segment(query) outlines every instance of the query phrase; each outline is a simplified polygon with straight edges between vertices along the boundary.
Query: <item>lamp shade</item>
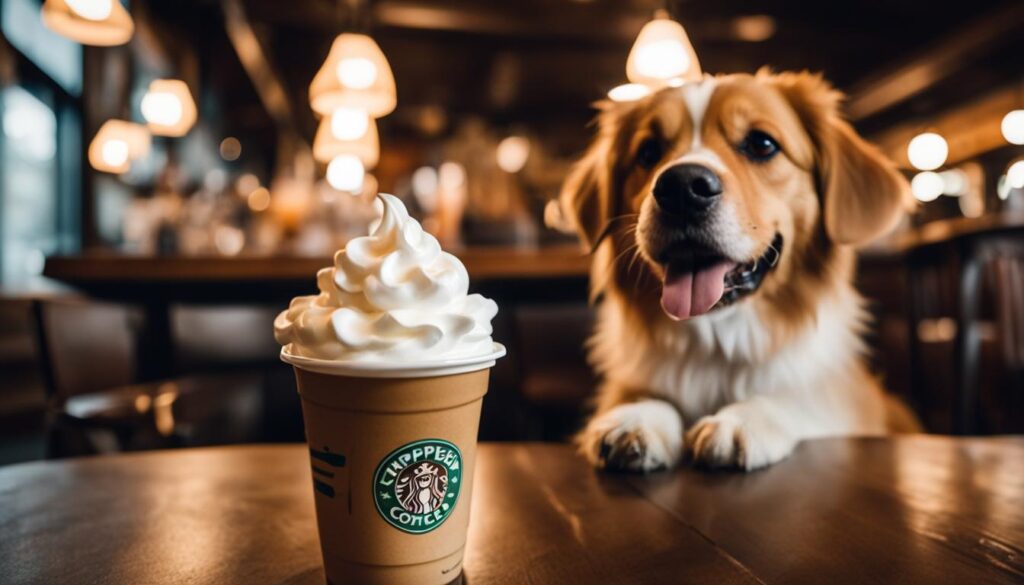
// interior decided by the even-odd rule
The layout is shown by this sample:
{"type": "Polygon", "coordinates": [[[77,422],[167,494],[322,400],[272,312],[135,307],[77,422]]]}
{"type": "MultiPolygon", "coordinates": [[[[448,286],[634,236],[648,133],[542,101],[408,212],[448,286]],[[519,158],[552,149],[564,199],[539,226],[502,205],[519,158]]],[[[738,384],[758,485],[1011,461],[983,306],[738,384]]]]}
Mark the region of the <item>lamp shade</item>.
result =
{"type": "Polygon", "coordinates": [[[371,117],[378,118],[391,113],[397,105],[395,81],[388,61],[375,41],[367,35],[348,33],[343,33],[336,38],[325,62],[312,81],[310,88],[310,100],[313,110],[322,115],[328,115],[341,106],[365,110],[371,117]]]}
{"type": "Polygon", "coordinates": [[[173,79],[159,79],[151,82],[148,91],[142,98],[141,107],[142,113],[151,132],[155,135],[177,137],[184,136],[190,130],[197,120],[197,107],[187,85],[184,81],[173,79]]]}
{"type": "Polygon", "coordinates": [[[146,128],[142,125],[122,120],[109,120],[102,125],[90,144],[88,151],[88,158],[91,166],[97,171],[120,174],[128,171],[133,160],[145,156],[149,151],[151,144],[151,137],[146,128]]]}
{"type": "Polygon", "coordinates": [[[96,46],[113,46],[125,44],[130,40],[134,32],[134,23],[129,13],[118,0],[46,0],[42,8],[42,20],[47,27],[59,34],[82,44],[96,46]]]}
{"type": "Polygon", "coordinates": [[[609,90],[607,94],[609,99],[616,102],[626,102],[635,101],[643,98],[651,93],[651,89],[648,85],[637,83],[629,83],[619,85],[609,90]]]}
{"type": "Polygon", "coordinates": [[[329,162],[342,155],[355,155],[368,170],[374,168],[378,162],[380,153],[379,138],[376,123],[364,111],[345,108],[340,108],[322,120],[315,137],[313,147],[313,155],[316,160],[322,162],[329,162]]]}
{"type": "Polygon", "coordinates": [[[672,80],[698,81],[703,76],[698,59],[685,31],[679,23],[668,18],[667,14],[661,13],[642,28],[628,56],[626,67],[627,78],[634,83],[640,83],[658,87],[666,85],[672,80]]]}

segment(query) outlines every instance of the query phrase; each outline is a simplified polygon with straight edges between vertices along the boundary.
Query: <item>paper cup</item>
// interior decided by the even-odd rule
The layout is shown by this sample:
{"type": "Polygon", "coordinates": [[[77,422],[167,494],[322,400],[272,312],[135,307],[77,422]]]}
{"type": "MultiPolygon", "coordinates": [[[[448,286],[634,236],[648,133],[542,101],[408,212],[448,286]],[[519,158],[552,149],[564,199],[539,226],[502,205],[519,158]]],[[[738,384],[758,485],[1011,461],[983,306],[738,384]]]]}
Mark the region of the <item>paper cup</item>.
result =
{"type": "Polygon", "coordinates": [[[309,447],[316,511],[326,575],[331,584],[445,585],[460,577],[468,524],[481,404],[487,389],[490,368],[506,351],[497,343],[492,354],[473,358],[430,363],[382,364],[343,363],[299,357],[282,351],[282,360],[294,365],[309,447]]]}

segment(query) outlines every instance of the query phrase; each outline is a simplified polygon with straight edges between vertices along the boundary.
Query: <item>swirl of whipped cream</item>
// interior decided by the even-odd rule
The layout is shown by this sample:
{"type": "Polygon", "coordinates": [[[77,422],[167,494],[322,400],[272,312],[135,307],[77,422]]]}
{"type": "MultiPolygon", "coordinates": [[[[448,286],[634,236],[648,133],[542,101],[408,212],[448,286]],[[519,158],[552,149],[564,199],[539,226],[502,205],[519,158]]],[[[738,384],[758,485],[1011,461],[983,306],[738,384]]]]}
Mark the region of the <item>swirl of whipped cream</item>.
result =
{"type": "Polygon", "coordinates": [[[402,361],[417,362],[488,354],[493,350],[491,321],[497,312],[497,304],[477,294],[468,295],[469,278],[464,265],[454,256],[441,250],[438,241],[410,216],[401,201],[392,195],[380,194],[376,204],[382,215],[368,236],[356,238],[335,254],[333,267],[321,269],[317,275],[319,295],[297,297],[274,321],[275,338],[292,355],[329,360],[360,361],[402,361]]]}

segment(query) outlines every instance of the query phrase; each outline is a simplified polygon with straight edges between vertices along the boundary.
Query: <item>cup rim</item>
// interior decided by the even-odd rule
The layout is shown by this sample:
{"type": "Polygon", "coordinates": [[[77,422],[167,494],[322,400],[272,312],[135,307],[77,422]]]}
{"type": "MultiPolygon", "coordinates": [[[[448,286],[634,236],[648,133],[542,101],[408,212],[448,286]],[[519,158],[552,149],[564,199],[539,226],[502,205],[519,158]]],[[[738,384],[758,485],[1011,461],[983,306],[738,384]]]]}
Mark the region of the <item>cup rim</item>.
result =
{"type": "Polygon", "coordinates": [[[372,361],[365,362],[326,360],[295,355],[288,352],[286,346],[282,347],[279,357],[282,361],[302,370],[316,373],[341,376],[372,378],[409,378],[432,377],[472,372],[492,367],[497,359],[506,355],[506,349],[501,343],[493,342],[491,352],[483,355],[465,356],[455,358],[414,362],[394,362],[372,361]]]}

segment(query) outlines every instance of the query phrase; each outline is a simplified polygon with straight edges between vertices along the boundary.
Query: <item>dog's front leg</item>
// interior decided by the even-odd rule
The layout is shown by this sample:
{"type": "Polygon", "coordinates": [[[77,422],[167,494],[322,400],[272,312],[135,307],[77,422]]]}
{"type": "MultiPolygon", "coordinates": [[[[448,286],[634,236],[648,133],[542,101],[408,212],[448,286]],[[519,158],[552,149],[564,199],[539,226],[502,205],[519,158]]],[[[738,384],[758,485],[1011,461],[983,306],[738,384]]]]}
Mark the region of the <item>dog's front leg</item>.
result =
{"type": "Polygon", "coordinates": [[[592,418],[576,439],[581,451],[593,465],[603,469],[644,473],[673,467],[681,460],[683,445],[683,423],[678,411],[670,404],[662,400],[648,398],[632,402],[618,404],[600,411],[592,418]]]}
{"type": "Polygon", "coordinates": [[[750,470],[767,466],[786,458],[801,439],[842,433],[844,425],[835,412],[827,405],[796,394],[761,395],[726,406],[713,415],[700,418],[686,434],[686,453],[695,463],[715,467],[734,467],[750,470]]]}

